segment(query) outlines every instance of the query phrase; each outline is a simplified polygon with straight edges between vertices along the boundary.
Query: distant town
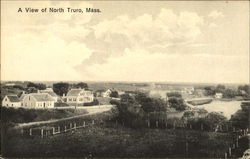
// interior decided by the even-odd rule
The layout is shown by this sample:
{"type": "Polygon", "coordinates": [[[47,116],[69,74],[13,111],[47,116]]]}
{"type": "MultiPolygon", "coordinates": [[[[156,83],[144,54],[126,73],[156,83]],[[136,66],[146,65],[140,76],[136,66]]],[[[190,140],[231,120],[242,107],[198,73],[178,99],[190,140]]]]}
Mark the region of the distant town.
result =
{"type": "Polygon", "coordinates": [[[221,84],[191,84],[169,83],[97,82],[29,82],[31,81],[1,82],[1,115],[2,125],[1,125],[4,147],[2,151],[4,156],[13,157],[46,157],[50,156],[65,157],[83,157],[87,158],[100,157],[176,157],[182,158],[187,157],[231,158],[240,157],[247,153],[248,148],[250,95],[249,85],[221,84]]]}
{"type": "Polygon", "coordinates": [[[12,107],[33,108],[51,108],[67,106],[84,106],[109,104],[110,100],[113,99],[119,100],[121,95],[127,94],[134,95],[138,92],[144,93],[153,98],[159,98],[167,102],[172,93],[176,93],[180,94],[182,98],[189,103],[196,105],[212,102],[212,100],[243,100],[249,99],[249,92],[248,85],[231,85],[227,88],[223,84],[213,85],[194,85],[196,86],[187,85],[152,83],[103,83],[92,83],[89,85],[83,82],[75,83],[67,83],[61,82],[47,85],[43,83],[23,82],[5,82],[1,84],[1,94],[2,106],[12,107]]]}

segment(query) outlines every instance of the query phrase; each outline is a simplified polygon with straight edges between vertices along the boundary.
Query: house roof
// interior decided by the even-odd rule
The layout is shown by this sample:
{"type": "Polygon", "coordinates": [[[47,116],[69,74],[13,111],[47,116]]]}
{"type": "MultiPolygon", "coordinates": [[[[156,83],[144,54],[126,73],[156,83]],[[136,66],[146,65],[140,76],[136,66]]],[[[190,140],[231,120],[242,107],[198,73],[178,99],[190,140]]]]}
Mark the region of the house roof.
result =
{"type": "Polygon", "coordinates": [[[40,90],[41,93],[47,93],[51,95],[53,97],[57,97],[57,96],[53,91],[49,90],[40,90]]]}
{"type": "Polygon", "coordinates": [[[41,101],[54,101],[54,99],[47,93],[31,93],[30,95],[34,97],[36,100],[40,102],[41,101]]]}
{"type": "Polygon", "coordinates": [[[20,102],[19,98],[15,95],[7,95],[7,96],[11,103],[12,102],[20,102]]]}
{"type": "Polygon", "coordinates": [[[19,100],[23,100],[24,98],[27,94],[22,94],[19,99],[19,100]]]}
{"type": "Polygon", "coordinates": [[[67,94],[67,96],[78,96],[78,94],[82,91],[84,90],[82,89],[71,89],[67,94]]]}

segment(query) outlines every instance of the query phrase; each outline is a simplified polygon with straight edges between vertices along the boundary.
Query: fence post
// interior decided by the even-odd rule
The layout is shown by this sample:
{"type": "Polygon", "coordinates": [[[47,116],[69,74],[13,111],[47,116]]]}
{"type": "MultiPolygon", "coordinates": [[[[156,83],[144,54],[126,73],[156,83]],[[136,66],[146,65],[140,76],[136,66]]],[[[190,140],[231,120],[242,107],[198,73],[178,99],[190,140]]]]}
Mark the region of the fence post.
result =
{"type": "Polygon", "coordinates": [[[60,133],[60,126],[58,126],[58,133],[60,133]]]}
{"type": "Polygon", "coordinates": [[[74,123],[74,128],[76,131],[76,123],[74,123]]]}
{"type": "Polygon", "coordinates": [[[225,159],[227,159],[227,153],[225,153],[225,159]]]}
{"type": "Polygon", "coordinates": [[[95,123],[95,121],[93,119],[92,122],[93,126],[95,123]]]}
{"type": "Polygon", "coordinates": [[[43,129],[41,129],[41,138],[43,138],[43,129]]]}
{"type": "Polygon", "coordinates": [[[147,121],[148,128],[150,128],[150,120],[147,121]]]}
{"type": "Polygon", "coordinates": [[[233,127],[233,132],[235,132],[235,127],[233,127]]]}
{"type": "Polygon", "coordinates": [[[23,127],[21,130],[21,134],[23,137],[24,132],[23,127]]]}
{"type": "Polygon", "coordinates": [[[83,124],[84,129],[86,125],[85,124],[85,120],[83,123],[83,124]]]}
{"type": "Polygon", "coordinates": [[[158,124],[159,124],[157,120],[156,122],[156,128],[158,128],[158,124]]]}
{"type": "Polygon", "coordinates": [[[29,131],[29,135],[32,136],[32,128],[30,128],[29,131]]]}
{"type": "Polygon", "coordinates": [[[72,127],[72,123],[70,123],[70,130],[72,127]]]}
{"type": "Polygon", "coordinates": [[[55,129],[56,128],[52,127],[52,135],[56,134],[55,133],[55,129]]]}
{"type": "Polygon", "coordinates": [[[188,155],[188,142],[186,140],[186,158],[188,155]]]}
{"type": "Polygon", "coordinates": [[[64,132],[66,132],[67,128],[65,125],[64,129],[65,128],[64,132]]]}
{"type": "Polygon", "coordinates": [[[229,147],[229,158],[231,155],[231,147],[229,147]]]}
{"type": "Polygon", "coordinates": [[[232,149],[235,149],[235,144],[233,144],[232,149]]]}
{"type": "Polygon", "coordinates": [[[190,125],[190,129],[192,129],[192,125],[190,123],[189,127],[190,125]]]}

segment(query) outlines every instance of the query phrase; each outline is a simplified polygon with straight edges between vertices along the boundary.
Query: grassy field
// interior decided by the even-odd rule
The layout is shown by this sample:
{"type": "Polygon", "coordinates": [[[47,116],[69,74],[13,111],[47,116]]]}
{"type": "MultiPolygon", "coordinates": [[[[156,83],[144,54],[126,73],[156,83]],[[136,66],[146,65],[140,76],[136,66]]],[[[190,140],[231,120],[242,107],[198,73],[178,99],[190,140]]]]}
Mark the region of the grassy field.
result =
{"type": "Polygon", "coordinates": [[[78,115],[85,114],[88,112],[85,110],[84,109],[75,111],[74,109],[30,109],[18,108],[14,108],[0,107],[1,111],[1,119],[2,123],[14,125],[18,123],[24,123],[40,121],[44,121],[54,119],[59,119],[74,116],[78,115]]]}
{"type": "Polygon", "coordinates": [[[93,126],[89,126],[86,128],[77,130],[69,133],[60,134],[42,139],[39,137],[27,137],[6,135],[3,145],[3,155],[9,157],[91,157],[135,157],[209,157],[211,158],[223,156],[226,150],[233,139],[231,135],[221,133],[205,132],[164,129],[134,129],[122,127],[121,125],[114,125],[111,121],[103,124],[97,124],[93,126]]]}

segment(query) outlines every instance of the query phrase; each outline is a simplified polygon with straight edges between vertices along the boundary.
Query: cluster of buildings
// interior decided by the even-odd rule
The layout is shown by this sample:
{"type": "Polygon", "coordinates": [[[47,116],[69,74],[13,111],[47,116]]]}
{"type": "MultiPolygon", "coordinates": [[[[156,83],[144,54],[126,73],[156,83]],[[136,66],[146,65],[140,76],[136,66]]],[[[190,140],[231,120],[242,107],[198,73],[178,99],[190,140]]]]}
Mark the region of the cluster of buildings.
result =
{"type": "Polygon", "coordinates": [[[92,92],[88,90],[80,89],[70,89],[66,96],[61,97],[55,94],[51,88],[48,88],[44,90],[40,90],[36,93],[34,93],[26,94],[24,91],[20,97],[16,95],[6,95],[3,99],[2,104],[3,106],[12,107],[34,108],[54,108],[55,104],[55,103],[60,102],[66,103],[70,106],[82,106],[86,103],[90,103],[94,101],[94,96],[92,92]]]}

